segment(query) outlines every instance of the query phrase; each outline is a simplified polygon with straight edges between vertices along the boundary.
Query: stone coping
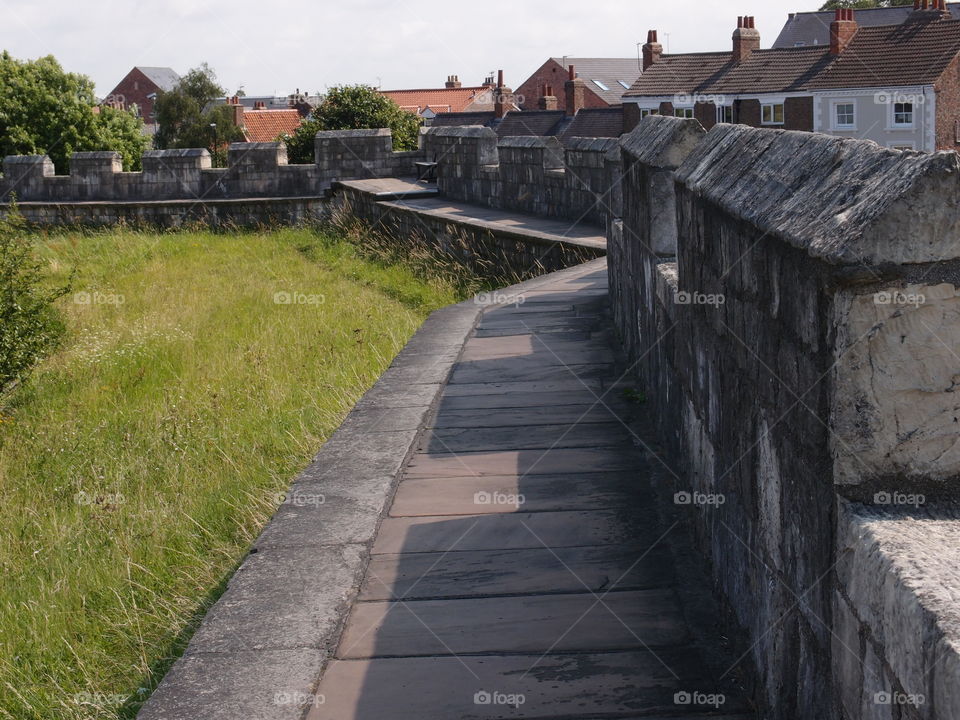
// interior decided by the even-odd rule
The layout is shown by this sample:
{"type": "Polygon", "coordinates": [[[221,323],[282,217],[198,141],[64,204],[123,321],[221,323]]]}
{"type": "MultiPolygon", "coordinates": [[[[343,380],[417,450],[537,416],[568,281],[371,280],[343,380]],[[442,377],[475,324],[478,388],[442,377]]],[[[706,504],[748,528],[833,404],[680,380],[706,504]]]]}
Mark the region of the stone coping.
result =
{"type": "Polygon", "coordinates": [[[186,650],[139,713],[138,720],[226,720],[300,720],[311,702],[323,669],[334,650],[369,560],[370,549],[406,461],[414,448],[450,374],[485,307],[567,276],[578,276],[595,270],[606,261],[602,258],[447,307],[433,313],[289,489],[276,512],[228,584],[226,591],[208,612],[186,650]]]}
{"type": "MultiPolygon", "coordinates": [[[[834,674],[841,692],[841,700],[851,714],[876,704],[877,695],[899,694],[917,699],[912,704],[920,717],[938,720],[960,717],[960,696],[957,691],[960,674],[960,564],[957,553],[960,542],[960,503],[926,503],[871,506],[840,500],[838,516],[838,562],[837,631],[834,636],[834,674]]],[[[888,493],[881,501],[910,501],[914,498],[888,493]]]]}

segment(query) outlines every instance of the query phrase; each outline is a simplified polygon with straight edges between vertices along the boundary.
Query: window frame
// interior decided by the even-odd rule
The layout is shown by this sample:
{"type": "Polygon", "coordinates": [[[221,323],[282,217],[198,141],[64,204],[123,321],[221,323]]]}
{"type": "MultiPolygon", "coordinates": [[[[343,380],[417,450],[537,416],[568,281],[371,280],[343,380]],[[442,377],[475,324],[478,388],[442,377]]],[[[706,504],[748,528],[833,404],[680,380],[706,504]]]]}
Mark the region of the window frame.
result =
{"type": "Polygon", "coordinates": [[[781,126],[785,124],[785,103],[781,102],[772,102],[768,103],[761,103],[761,125],[770,125],[781,126]],[[779,107],[780,109],[781,120],[777,121],[776,119],[776,108],[779,107]],[[770,119],[769,121],[765,119],[765,112],[768,107],[770,110],[770,119]]]}
{"type": "Polygon", "coordinates": [[[694,107],[692,106],[674,106],[674,117],[685,119],[695,119],[694,107]]]}
{"type": "Polygon", "coordinates": [[[640,118],[641,120],[646,117],[652,115],[660,115],[659,108],[640,107],[640,118]]]}
{"type": "Polygon", "coordinates": [[[891,129],[914,129],[916,124],[916,105],[912,102],[891,102],[890,107],[891,129]],[[898,122],[897,117],[898,113],[897,106],[909,106],[909,111],[901,111],[900,115],[909,112],[910,119],[909,123],[898,122]]]}
{"type": "Polygon", "coordinates": [[[733,105],[715,105],[716,115],[716,122],[719,124],[733,124],[734,120],[733,105]],[[727,120],[721,115],[725,116],[729,113],[729,120],[727,120]]]}
{"type": "Polygon", "coordinates": [[[836,100],[831,103],[831,128],[835,130],[848,131],[857,129],[857,110],[856,103],[853,99],[845,100],[836,100]],[[850,106],[851,110],[851,123],[841,123],[839,117],[841,106],[850,106]]]}

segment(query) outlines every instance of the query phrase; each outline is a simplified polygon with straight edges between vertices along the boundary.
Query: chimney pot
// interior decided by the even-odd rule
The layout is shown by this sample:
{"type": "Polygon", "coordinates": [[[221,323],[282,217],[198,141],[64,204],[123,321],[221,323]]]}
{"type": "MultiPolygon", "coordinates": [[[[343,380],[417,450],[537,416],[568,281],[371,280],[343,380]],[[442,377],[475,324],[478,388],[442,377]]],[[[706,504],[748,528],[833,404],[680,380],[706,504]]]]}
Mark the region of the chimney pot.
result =
{"type": "Polygon", "coordinates": [[[658,42],[658,30],[648,30],[647,42],[642,49],[643,56],[642,61],[642,71],[646,71],[651,66],[659,61],[664,49],[658,42]]]}
{"type": "Polygon", "coordinates": [[[568,116],[575,116],[585,105],[585,96],[586,86],[583,80],[577,77],[576,71],[574,65],[569,65],[569,78],[565,84],[565,109],[568,116]]]}
{"type": "Polygon", "coordinates": [[[858,26],[852,9],[837,9],[835,16],[835,20],[831,23],[830,30],[830,54],[834,56],[839,56],[851,43],[858,30],[858,26]]]}
{"type": "Polygon", "coordinates": [[[738,26],[733,34],[733,45],[732,60],[737,63],[741,62],[750,56],[752,52],[760,48],[760,34],[755,28],[755,18],[752,16],[738,16],[738,26]]]}

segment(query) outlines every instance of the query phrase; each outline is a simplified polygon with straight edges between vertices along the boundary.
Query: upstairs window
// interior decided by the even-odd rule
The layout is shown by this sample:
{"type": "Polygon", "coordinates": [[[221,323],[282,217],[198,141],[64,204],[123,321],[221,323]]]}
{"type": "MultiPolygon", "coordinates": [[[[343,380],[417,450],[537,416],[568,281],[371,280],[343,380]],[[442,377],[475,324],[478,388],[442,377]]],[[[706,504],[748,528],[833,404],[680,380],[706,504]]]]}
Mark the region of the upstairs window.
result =
{"type": "Polygon", "coordinates": [[[853,129],[855,126],[855,108],[854,103],[839,103],[835,105],[835,127],[838,129],[853,129]]]}
{"type": "Polygon", "coordinates": [[[784,103],[775,103],[773,104],[766,104],[762,105],[761,120],[762,124],[771,125],[780,125],[784,124],[784,103]]]}
{"type": "Polygon", "coordinates": [[[621,80],[616,81],[625,89],[630,89],[630,84],[622,80],[621,80]]]}
{"type": "Polygon", "coordinates": [[[601,90],[605,91],[609,91],[609,87],[601,81],[596,79],[593,79],[594,84],[596,84],[601,90]]]}
{"type": "Polygon", "coordinates": [[[914,112],[913,103],[907,102],[898,102],[893,104],[893,125],[896,127],[912,127],[914,123],[914,112]]]}
{"type": "Polygon", "coordinates": [[[691,107],[680,107],[675,109],[674,113],[676,117],[681,118],[690,119],[694,118],[694,109],[691,107]]]}
{"type": "Polygon", "coordinates": [[[641,108],[640,113],[640,118],[642,119],[648,116],[653,115],[658,115],[659,113],[658,109],[646,108],[641,108]]]}
{"type": "Polygon", "coordinates": [[[733,107],[721,105],[716,107],[716,123],[722,123],[733,124],[733,107]]]}

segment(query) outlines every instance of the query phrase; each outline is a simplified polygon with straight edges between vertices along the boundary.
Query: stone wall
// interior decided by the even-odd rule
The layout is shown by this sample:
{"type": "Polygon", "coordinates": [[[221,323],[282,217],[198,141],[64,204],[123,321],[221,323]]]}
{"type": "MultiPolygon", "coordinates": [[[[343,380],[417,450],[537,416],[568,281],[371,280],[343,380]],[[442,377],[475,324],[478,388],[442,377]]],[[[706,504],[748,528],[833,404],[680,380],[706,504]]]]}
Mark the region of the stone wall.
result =
{"type": "Polygon", "coordinates": [[[432,128],[426,135],[424,145],[428,159],[438,162],[438,185],[440,192],[450,198],[498,209],[511,210],[602,225],[609,213],[612,180],[618,173],[611,169],[608,153],[615,152],[619,141],[607,138],[577,138],[565,149],[555,137],[520,136],[498,139],[493,130],[483,127],[432,128]]]}
{"type": "Polygon", "coordinates": [[[415,163],[424,158],[424,151],[393,152],[390,130],[356,130],[319,132],[315,141],[315,163],[290,166],[283,143],[239,143],[230,145],[227,168],[213,168],[208,150],[196,149],[150,151],[144,154],[142,172],[122,172],[120,155],[115,152],[88,152],[72,154],[70,175],[57,176],[48,156],[20,156],[4,158],[0,194],[5,200],[13,193],[27,219],[45,223],[78,222],[109,224],[133,219],[167,226],[179,224],[184,218],[221,223],[223,217],[244,224],[264,224],[277,221],[292,222],[323,213],[321,200],[336,180],[415,175],[415,163]],[[242,201],[244,206],[221,201],[242,201]]]}
{"type": "Polygon", "coordinates": [[[505,282],[524,281],[605,256],[605,248],[571,239],[560,240],[530,232],[513,231],[507,226],[496,227],[492,224],[472,222],[469,218],[447,219],[429,211],[419,210],[415,204],[380,200],[375,195],[345,186],[337,187],[333,198],[331,212],[335,217],[355,218],[393,242],[416,243],[455,260],[480,276],[489,276],[494,272],[505,282]]]}
{"type": "Polygon", "coordinates": [[[623,212],[608,225],[609,264],[616,325],[660,427],[668,463],[676,477],[677,502],[689,505],[690,516],[731,614],[749,636],[749,652],[763,685],[755,693],[767,717],[780,719],[956,718],[960,694],[960,564],[956,560],[960,525],[956,505],[960,458],[955,389],[960,379],[957,261],[960,250],[960,159],[954,154],[898,153],[869,143],[803,133],[718,125],[706,135],[695,121],[653,116],[622,140],[623,212]]]}

